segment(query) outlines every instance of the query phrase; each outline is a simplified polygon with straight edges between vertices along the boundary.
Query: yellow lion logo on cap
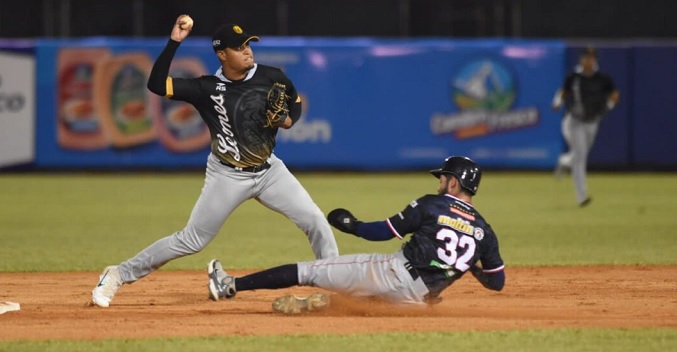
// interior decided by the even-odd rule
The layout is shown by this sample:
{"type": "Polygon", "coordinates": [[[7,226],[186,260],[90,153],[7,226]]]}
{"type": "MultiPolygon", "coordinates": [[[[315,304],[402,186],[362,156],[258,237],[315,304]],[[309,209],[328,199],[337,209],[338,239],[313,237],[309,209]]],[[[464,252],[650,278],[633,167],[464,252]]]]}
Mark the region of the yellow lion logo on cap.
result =
{"type": "Polygon", "coordinates": [[[235,25],[234,27],[233,25],[233,31],[238,34],[242,34],[243,32],[243,31],[240,26],[235,25]]]}

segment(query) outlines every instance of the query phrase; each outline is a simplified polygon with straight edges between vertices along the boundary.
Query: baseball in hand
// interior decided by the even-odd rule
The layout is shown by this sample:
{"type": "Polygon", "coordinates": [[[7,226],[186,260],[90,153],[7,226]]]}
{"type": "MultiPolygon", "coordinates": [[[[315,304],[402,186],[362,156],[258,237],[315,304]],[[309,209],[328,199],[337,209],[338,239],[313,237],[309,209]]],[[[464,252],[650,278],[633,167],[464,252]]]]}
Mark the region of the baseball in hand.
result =
{"type": "Polygon", "coordinates": [[[179,27],[184,30],[191,30],[193,26],[193,20],[190,16],[186,15],[183,15],[179,20],[179,27]]]}

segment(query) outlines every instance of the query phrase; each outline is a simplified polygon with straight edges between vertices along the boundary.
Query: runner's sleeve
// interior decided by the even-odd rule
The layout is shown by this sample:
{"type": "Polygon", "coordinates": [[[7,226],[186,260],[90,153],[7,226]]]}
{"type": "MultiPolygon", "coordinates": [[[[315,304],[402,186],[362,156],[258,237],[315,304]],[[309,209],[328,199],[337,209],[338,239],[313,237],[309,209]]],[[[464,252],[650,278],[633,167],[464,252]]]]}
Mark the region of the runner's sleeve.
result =
{"type": "Polygon", "coordinates": [[[498,241],[497,237],[489,225],[487,224],[484,230],[485,234],[484,239],[485,243],[482,243],[479,261],[481,262],[481,267],[474,265],[470,269],[473,276],[486,288],[493,290],[500,291],[503,287],[505,282],[504,263],[500,255],[498,241]]]}
{"type": "Polygon", "coordinates": [[[500,254],[498,241],[496,236],[490,226],[486,225],[488,226],[484,229],[485,235],[483,240],[488,242],[482,243],[481,248],[480,257],[479,259],[481,263],[484,272],[491,272],[500,271],[504,268],[504,263],[502,259],[500,254]]]}
{"type": "Polygon", "coordinates": [[[391,232],[398,238],[403,238],[406,234],[411,233],[420,228],[421,226],[423,215],[421,214],[422,208],[419,203],[423,200],[419,199],[412,202],[401,212],[387,219],[386,222],[391,232]]]}
{"type": "Polygon", "coordinates": [[[356,235],[367,240],[372,241],[384,241],[389,240],[395,237],[387,225],[386,221],[377,221],[373,222],[363,222],[358,224],[357,227],[356,235]]]}
{"type": "Polygon", "coordinates": [[[501,291],[504,286],[505,280],[505,274],[503,270],[495,272],[487,273],[482,270],[484,269],[474,266],[470,268],[471,273],[485,288],[497,291],[501,291]]]}

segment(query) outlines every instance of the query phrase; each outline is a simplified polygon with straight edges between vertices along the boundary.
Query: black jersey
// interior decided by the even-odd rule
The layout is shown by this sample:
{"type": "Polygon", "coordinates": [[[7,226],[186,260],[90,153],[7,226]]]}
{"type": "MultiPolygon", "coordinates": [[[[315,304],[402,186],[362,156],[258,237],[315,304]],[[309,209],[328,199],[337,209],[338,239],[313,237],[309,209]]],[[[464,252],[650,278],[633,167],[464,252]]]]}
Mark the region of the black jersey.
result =
{"type": "Polygon", "coordinates": [[[192,78],[171,78],[171,90],[168,94],[170,99],[185,101],[193,105],[207,124],[211,134],[211,151],[223,161],[238,167],[248,167],[264,163],[273,152],[277,128],[266,128],[266,94],[276,81],[285,85],[290,105],[298,99],[298,93],[289,78],[278,68],[257,64],[242,81],[230,81],[222,73],[220,68],[215,75],[192,78]]]}
{"type": "Polygon", "coordinates": [[[586,76],[579,72],[572,72],[566,78],[563,87],[565,94],[567,108],[574,118],[584,121],[592,121],[597,119],[607,112],[607,101],[610,95],[615,89],[614,83],[610,76],[598,71],[590,76],[586,76]]]}
{"type": "Polygon", "coordinates": [[[490,226],[472,205],[450,195],[426,195],[410,203],[403,211],[387,220],[388,225],[396,236],[401,238],[408,233],[413,233],[411,239],[402,246],[404,255],[419,273],[433,295],[437,295],[461,276],[479,260],[485,272],[498,271],[503,269],[504,264],[500,255],[497,237],[490,226]]]}

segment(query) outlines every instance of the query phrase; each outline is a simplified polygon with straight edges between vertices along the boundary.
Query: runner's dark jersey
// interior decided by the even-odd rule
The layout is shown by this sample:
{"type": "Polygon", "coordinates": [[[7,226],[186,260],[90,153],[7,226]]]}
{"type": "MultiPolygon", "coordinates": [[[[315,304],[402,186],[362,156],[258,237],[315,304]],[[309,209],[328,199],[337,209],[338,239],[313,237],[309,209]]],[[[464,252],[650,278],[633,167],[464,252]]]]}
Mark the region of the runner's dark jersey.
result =
{"type": "Polygon", "coordinates": [[[592,121],[601,117],[608,110],[607,105],[607,101],[610,95],[615,89],[614,83],[610,76],[598,71],[591,76],[586,76],[578,72],[571,72],[565,79],[563,86],[563,90],[565,93],[565,100],[567,108],[574,118],[584,121],[592,121]]]}
{"type": "Polygon", "coordinates": [[[401,212],[387,219],[387,223],[394,235],[401,238],[408,233],[413,233],[411,239],[403,245],[403,253],[422,278],[434,296],[450,285],[467,271],[479,260],[485,273],[503,270],[504,264],[499,252],[498,240],[491,227],[472,205],[449,195],[426,195],[412,202],[401,212]]]}

